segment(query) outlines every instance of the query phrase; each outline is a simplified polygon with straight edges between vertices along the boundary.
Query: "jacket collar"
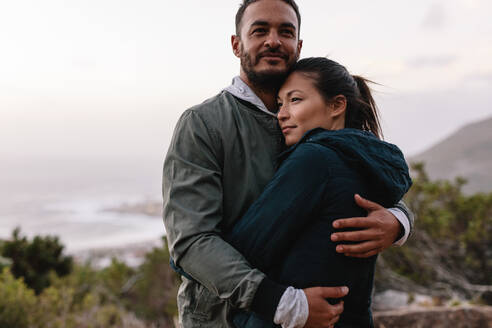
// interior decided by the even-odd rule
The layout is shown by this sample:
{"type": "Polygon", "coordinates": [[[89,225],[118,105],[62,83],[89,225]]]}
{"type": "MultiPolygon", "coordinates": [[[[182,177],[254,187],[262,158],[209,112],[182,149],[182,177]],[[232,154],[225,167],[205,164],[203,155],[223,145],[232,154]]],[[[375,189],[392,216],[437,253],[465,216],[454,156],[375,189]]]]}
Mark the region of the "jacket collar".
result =
{"type": "Polygon", "coordinates": [[[312,137],[318,133],[322,132],[327,130],[320,128],[316,128],[306,132],[297,143],[291,146],[281,153],[279,154],[278,159],[278,164],[279,164],[289,156],[300,144],[305,142],[306,141],[310,141],[311,137],[312,137]]]}
{"type": "Polygon", "coordinates": [[[357,129],[350,128],[346,128],[339,130],[328,130],[321,128],[315,128],[306,132],[297,143],[291,146],[281,153],[279,154],[278,159],[279,164],[284,160],[301,144],[305,142],[311,142],[322,143],[331,137],[339,135],[350,136],[361,136],[368,137],[373,139],[377,139],[372,132],[364,131],[357,129]]]}
{"type": "Polygon", "coordinates": [[[240,77],[237,76],[232,79],[232,84],[223,90],[228,92],[234,96],[240,99],[248,102],[254,105],[263,112],[264,112],[271,116],[276,117],[276,114],[269,111],[266,107],[262,101],[240,77]]]}

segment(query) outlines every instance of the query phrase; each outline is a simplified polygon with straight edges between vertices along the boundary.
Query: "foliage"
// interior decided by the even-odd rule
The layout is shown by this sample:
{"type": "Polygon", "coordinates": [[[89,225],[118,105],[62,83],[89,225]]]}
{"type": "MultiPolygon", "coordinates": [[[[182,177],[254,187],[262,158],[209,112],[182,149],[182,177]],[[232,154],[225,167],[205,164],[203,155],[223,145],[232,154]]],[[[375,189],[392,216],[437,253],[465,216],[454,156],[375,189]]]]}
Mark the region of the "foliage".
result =
{"type": "Polygon", "coordinates": [[[20,237],[20,231],[18,228],[13,231],[12,239],[4,242],[1,248],[1,256],[12,259],[11,270],[12,274],[17,278],[22,277],[27,285],[34,290],[38,294],[45,288],[50,285],[50,271],[54,271],[59,276],[63,276],[68,274],[72,271],[73,262],[72,257],[62,255],[64,246],[60,244],[58,238],[49,236],[45,237],[36,236],[31,242],[25,237],[20,237]]]}
{"type": "Polygon", "coordinates": [[[455,291],[469,295],[469,288],[473,289],[473,285],[492,285],[492,193],[487,194],[481,193],[466,196],[462,191],[462,186],[467,182],[459,177],[454,181],[431,181],[425,172],[423,163],[412,164],[414,184],[406,196],[405,200],[408,206],[413,210],[416,217],[416,225],[414,233],[403,248],[393,248],[382,253],[382,263],[398,274],[408,278],[419,285],[437,288],[447,288],[451,293],[455,291]]]}
{"type": "Polygon", "coordinates": [[[129,308],[135,312],[140,317],[156,323],[160,326],[172,326],[172,318],[177,315],[177,309],[176,298],[179,281],[178,275],[169,267],[169,252],[163,237],[163,247],[155,248],[145,256],[145,260],[139,269],[139,277],[134,286],[125,296],[129,301],[129,308]]]}
{"type": "Polygon", "coordinates": [[[12,261],[11,259],[0,256],[0,271],[3,271],[3,268],[10,267],[12,265],[12,261]]]}
{"type": "Polygon", "coordinates": [[[36,297],[33,291],[27,287],[22,278],[16,279],[10,272],[8,268],[4,268],[0,275],[0,327],[13,327],[20,328],[29,327],[29,314],[35,309],[36,301],[36,297]]]}
{"type": "Polygon", "coordinates": [[[115,258],[113,258],[110,265],[102,270],[99,274],[99,278],[101,279],[101,283],[106,287],[111,294],[116,295],[120,295],[123,293],[123,289],[129,280],[136,276],[137,273],[136,270],[130,267],[123,262],[115,258]]]}
{"type": "MultiPolygon", "coordinates": [[[[173,327],[173,317],[177,314],[176,297],[178,281],[177,275],[169,268],[169,254],[164,240],[162,247],[155,248],[147,254],[141,267],[133,268],[114,258],[108,267],[98,270],[87,264],[73,265],[69,274],[59,274],[55,269],[57,265],[50,265],[53,269],[49,271],[35,270],[23,262],[31,259],[28,255],[33,251],[29,246],[41,252],[41,258],[60,259],[62,247],[56,238],[45,238],[35,237],[31,243],[24,238],[19,238],[19,231],[15,230],[12,241],[5,242],[1,251],[13,256],[12,267],[23,268],[34,281],[49,282],[49,286],[45,285],[38,293],[24,281],[24,277],[16,278],[7,266],[0,276],[0,327],[19,328],[93,328],[114,327],[133,328],[156,327],[173,327]],[[16,254],[11,251],[13,246],[21,248],[16,254]]],[[[34,263],[48,263],[38,258],[34,263]]]]}

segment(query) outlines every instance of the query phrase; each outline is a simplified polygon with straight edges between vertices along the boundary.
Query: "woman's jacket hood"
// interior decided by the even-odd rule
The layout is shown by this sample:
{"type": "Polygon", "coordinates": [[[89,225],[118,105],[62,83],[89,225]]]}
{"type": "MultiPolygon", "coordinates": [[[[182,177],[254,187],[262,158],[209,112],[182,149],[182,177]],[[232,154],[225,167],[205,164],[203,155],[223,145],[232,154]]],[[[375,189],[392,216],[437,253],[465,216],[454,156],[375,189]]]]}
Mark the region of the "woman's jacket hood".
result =
{"type": "Polygon", "coordinates": [[[371,185],[375,186],[376,194],[377,199],[370,199],[377,202],[384,206],[391,206],[399,201],[412,185],[408,167],[403,154],[397,146],[378,139],[375,135],[370,132],[349,128],[331,131],[318,128],[309,131],[302,137],[300,141],[281,154],[279,158],[280,162],[284,160],[299,144],[306,142],[310,142],[319,144],[328,147],[334,151],[349,165],[369,179],[371,185]]]}

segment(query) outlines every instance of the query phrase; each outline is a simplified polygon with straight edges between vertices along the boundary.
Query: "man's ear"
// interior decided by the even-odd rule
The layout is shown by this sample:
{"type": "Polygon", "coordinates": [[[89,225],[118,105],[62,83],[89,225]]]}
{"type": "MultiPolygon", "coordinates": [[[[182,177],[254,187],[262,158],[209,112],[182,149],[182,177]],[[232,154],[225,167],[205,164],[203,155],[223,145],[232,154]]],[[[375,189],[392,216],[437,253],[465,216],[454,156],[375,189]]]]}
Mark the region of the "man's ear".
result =
{"type": "Polygon", "coordinates": [[[302,51],[303,40],[300,39],[298,42],[297,47],[297,51],[298,57],[300,57],[301,49],[302,51]]]}
{"type": "Polygon", "coordinates": [[[233,52],[236,57],[240,58],[241,54],[241,42],[240,37],[236,35],[232,35],[231,38],[231,43],[233,52]]]}

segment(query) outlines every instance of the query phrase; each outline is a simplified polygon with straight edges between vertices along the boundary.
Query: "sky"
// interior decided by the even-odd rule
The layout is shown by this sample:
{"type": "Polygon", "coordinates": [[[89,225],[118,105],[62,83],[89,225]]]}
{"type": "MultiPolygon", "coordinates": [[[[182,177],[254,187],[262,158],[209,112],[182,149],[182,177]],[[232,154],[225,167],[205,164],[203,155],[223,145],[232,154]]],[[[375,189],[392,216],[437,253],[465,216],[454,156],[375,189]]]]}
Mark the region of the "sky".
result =
{"type": "MultiPolygon", "coordinates": [[[[234,32],[234,16],[240,0],[189,0],[185,1],[155,0],[0,0],[0,161],[98,160],[149,161],[160,167],[177,119],[184,110],[218,93],[239,73],[239,62],[230,49],[230,37],[234,32]]],[[[301,37],[304,41],[301,57],[326,56],[345,65],[352,73],[362,75],[377,82],[376,96],[381,112],[385,137],[402,148],[406,155],[413,155],[431,146],[465,124],[492,116],[492,19],[492,2],[488,0],[421,0],[405,1],[383,0],[356,0],[338,1],[298,0],[302,16],[301,37]]]]}

